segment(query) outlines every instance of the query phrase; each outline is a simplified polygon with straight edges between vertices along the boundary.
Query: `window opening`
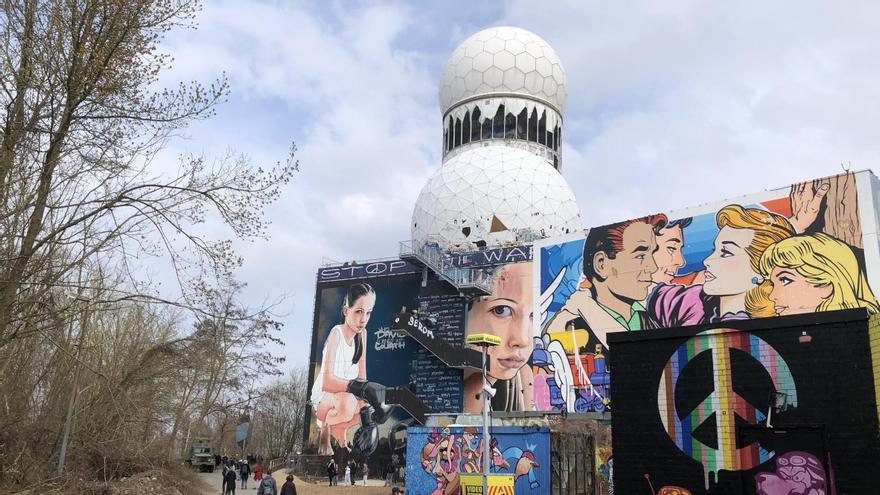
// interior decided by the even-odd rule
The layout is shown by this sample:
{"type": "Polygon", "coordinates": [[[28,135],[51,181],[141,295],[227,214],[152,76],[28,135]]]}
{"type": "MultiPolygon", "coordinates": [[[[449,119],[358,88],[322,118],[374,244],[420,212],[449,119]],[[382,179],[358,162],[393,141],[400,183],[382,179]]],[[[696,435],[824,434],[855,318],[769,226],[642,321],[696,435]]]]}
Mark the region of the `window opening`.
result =
{"type": "Polygon", "coordinates": [[[481,113],[479,107],[475,107],[471,116],[471,141],[478,141],[482,138],[480,137],[481,131],[481,125],[479,120],[481,113]]]}
{"type": "Polygon", "coordinates": [[[499,105],[495,115],[493,119],[493,128],[492,137],[495,138],[499,138],[499,139],[504,137],[504,104],[499,105]]]}
{"type": "Polygon", "coordinates": [[[538,133],[537,131],[538,138],[538,142],[545,145],[547,144],[546,127],[546,111],[542,111],[541,116],[538,123],[538,133]]]}
{"type": "Polygon", "coordinates": [[[507,113],[505,119],[505,130],[504,137],[507,139],[516,139],[516,133],[517,119],[515,115],[511,113],[507,113]]]}

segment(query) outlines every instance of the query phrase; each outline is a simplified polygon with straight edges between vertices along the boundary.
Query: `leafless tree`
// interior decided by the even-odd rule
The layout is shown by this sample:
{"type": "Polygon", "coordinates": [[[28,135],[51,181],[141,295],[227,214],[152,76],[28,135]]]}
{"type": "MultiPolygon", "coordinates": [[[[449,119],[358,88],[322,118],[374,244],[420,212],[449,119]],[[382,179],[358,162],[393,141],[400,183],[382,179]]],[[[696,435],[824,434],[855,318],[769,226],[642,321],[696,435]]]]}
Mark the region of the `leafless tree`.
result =
{"type": "Polygon", "coordinates": [[[234,237],[245,239],[267,237],[267,224],[263,212],[298,169],[293,154],[265,170],[231,152],[214,159],[185,156],[173,171],[159,169],[154,161],[167,142],[190,122],[210,117],[229,92],[224,76],[207,85],[195,82],[158,90],[159,73],[173,62],[159,47],[168,30],[192,27],[200,6],[198,0],[0,0],[0,450],[0,486],[46,477],[69,445],[71,462],[108,477],[126,474],[180,452],[192,432],[206,429],[211,417],[238,401],[257,376],[275,373],[278,364],[256,359],[258,350],[277,340],[278,325],[265,308],[246,308],[240,301],[241,286],[234,273],[242,261],[229,239],[212,240],[200,231],[202,223],[223,224],[234,237]],[[179,281],[179,290],[163,294],[132,261],[148,258],[166,262],[179,281]]]}

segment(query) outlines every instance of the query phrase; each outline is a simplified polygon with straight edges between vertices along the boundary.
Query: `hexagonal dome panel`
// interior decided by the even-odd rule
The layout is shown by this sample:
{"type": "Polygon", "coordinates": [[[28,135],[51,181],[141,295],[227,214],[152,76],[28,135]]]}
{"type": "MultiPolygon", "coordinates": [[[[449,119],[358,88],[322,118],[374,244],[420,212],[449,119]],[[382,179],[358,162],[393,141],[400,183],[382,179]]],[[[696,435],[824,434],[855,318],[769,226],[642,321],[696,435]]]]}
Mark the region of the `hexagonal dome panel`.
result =
{"type": "Polygon", "coordinates": [[[429,240],[438,242],[441,249],[470,248],[474,246],[493,246],[516,240],[518,232],[545,238],[577,232],[583,229],[579,211],[574,195],[563,176],[546,161],[525,150],[501,145],[492,145],[466,150],[448,160],[429,180],[419,195],[412,217],[412,238],[419,244],[429,240]]]}
{"type": "Polygon", "coordinates": [[[567,92],[565,88],[565,73],[558,55],[546,41],[533,33],[517,27],[493,27],[474,34],[457,47],[450,56],[444,69],[440,87],[440,106],[444,114],[461,101],[485,94],[502,93],[519,93],[541,100],[563,113],[567,92]],[[515,87],[505,85],[505,79],[497,75],[514,67],[524,74],[526,82],[515,87]],[[482,80],[484,84],[475,89],[473,84],[454,84],[455,78],[463,78],[468,81],[482,80]],[[549,78],[554,80],[545,87],[556,90],[549,93],[544,91],[545,81],[549,78]]]}

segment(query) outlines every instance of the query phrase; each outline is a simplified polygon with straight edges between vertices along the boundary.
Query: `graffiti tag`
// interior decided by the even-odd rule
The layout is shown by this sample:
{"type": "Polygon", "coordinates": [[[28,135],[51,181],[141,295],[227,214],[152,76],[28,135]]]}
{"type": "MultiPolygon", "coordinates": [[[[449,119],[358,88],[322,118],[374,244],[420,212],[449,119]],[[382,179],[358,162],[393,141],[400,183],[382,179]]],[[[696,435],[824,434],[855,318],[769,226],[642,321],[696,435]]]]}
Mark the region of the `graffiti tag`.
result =
{"type": "Polygon", "coordinates": [[[374,350],[378,351],[385,350],[393,350],[404,349],[406,346],[406,341],[404,336],[391,331],[389,327],[381,327],[376,332],[376,341],[374,345],[374,350]]]}

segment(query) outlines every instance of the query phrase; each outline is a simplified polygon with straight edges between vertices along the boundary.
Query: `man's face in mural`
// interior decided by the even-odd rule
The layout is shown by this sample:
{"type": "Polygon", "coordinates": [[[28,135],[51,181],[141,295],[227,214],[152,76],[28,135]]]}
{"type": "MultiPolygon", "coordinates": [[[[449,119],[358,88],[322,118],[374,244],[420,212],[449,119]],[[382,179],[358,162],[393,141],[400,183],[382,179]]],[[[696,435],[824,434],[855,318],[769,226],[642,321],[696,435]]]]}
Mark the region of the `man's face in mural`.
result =
{"type": "Polygon", "coordinates": [[[603,252],[596,253],[594,265],[597,274],[601,277],[611,293],[617,298],[628,302],[639,301],[645,298],[653,281],[652,275],[658,270],[654,257],[657,246],[653,227],[647,223],[637,222],[626,227],[622,237],[623,249],[612,259],[603,252]]]}
{"type": "Polygon", "coordinates": [[[659,283],[670,284],[675,276],[678,269],[684,266],[685,262],[682,252],[683,240],[684,240],[682,228],[679,224],[669,228],[664,228],[656,235],[657,247],[654,257],[658,269],[653,275],[653,281],[659,283]]]}
{"type": "Polygon", "coordinates": [[[343,313],[345,324],[349,329],[358,333],[362,332],[365,328],[371,316],[376,300],[375,294],[370,293],[357,299],[351,307],[343,307],[343,313]]]}
{"type": "Polygon", "coordinates": [[[754,287],[753,278],[757,276],[751,267],[749,254],[744,250],[753,240],[755,233],[753,229],[738,229],[725,226],[719,232],[715,240],[713,252],[703,261],[706,268],[705,275],[704,292],[710,295],[723,296],[741,294],[754,287]]]}
{"type": "Polygon", "coordinates": [[[770,300],[774,303],[774,308],[777,315],[785,315],[815,312],[824,301],[831,297],[834,288],[829,284],[817,286],[811,284],[795,270],[786,268],[774,267],[770,276],[770,281],[773,288],[769,296],[770,300]]]}
{"type": "Polygon", "coordinates": [[[521,367],[525,365],[533,349],[532,329],[533,311],[533,300],[531,278],[531,263],[517,263],[502,267],[495,273],[493,293],[488,296],[474,302],[468,314],[467,334],[488,333],[499,337],[503,340],[500,345],[489,347],[490,370],[489,375],[495,379],[508,380],[512,379],[521,367]]]}

